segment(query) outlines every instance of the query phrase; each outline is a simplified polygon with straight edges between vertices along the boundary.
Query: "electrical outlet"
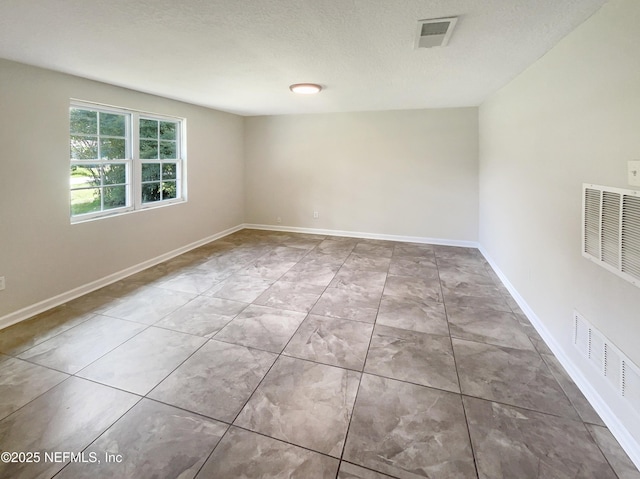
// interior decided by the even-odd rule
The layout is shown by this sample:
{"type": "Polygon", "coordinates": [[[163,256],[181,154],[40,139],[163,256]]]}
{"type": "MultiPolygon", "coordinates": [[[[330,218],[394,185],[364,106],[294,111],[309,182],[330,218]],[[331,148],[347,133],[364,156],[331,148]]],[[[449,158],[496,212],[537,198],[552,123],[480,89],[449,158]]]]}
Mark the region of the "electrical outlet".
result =
{"type": "Polygon", "coordinates": [[[640,161],[628,161],[628,183],[633,186],[640,186],[640,161]]]}
{"type": "Polygon", "coordinates": [[[277,217],[276,220],[277,223],[280,224],[281,224],[282,220],[281,217],[277,217]]]}
{"type": "Polygon", "coordinates": [[[5,277],[3,276],[1,277],[0,278],[0,290],[4,290],[5,288],[5,277]]]}
{"type": "Polygon", "coordinates": [[[319,213],[318,211],[314,211],[313,214],[313,218],[315,219],[319,219],[319,213]]]}

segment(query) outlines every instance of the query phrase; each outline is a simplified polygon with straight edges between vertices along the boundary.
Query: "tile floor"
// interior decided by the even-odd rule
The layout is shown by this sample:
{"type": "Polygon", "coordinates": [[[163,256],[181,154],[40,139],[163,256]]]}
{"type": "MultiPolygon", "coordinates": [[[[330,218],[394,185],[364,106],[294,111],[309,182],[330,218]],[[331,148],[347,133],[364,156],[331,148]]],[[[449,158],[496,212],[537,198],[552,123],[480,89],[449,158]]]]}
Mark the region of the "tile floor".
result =
{"type": "Polygon", "coordinates": [[[0,450],[41,453],[39,463],[0,463],[0,478],[301,478],[364,479],[405,478],[554,478],[639,479],[640,475],[476,249],[244,230],[111,285],[0,332],[0,450]],[[52,452],[84,453],[72,460],[67,456],[45,457],[52,452]]]}

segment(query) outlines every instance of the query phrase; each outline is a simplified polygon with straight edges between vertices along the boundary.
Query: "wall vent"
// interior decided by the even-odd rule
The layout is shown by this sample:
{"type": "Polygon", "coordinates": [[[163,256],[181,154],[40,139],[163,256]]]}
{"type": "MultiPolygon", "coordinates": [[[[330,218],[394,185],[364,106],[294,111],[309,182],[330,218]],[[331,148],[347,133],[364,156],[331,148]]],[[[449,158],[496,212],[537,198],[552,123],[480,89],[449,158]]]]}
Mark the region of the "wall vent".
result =
{"type": "Polygon", "coordinates": [[[573,316],[574,332],[573,343],[580,352],[608,381],[618,394],[628,400],[635,411],[640,415],[640,369],[632,362],[598,330],[575,310],[573,316]]]}
{"type": "Polygon", "coordinates": [[[604,373],[611,385],[615,388],[622,387],[622,393],[624,396],[624,382],[621,386],[620,382],[623,376],[623,358],[619,354],[616,348],[605,342],[605,368],[604,373]]]}
{"type": "Polygon", "coordinates": [[[640,404],[640,372],[634,364],[625,359],[622,362],[622,392],[623,396],[636,405],[640,404]]]}
{"type": "Polygon", "coordinates": [[[635,285],[640,287],[640,192],[616,188],[585,184],[583,188],[583,218],[582,255],[635,285]]]}
{"type": "Polygon", "coordinates": [[[457,17],[448,17],[450,18],[445,18],[425,20],[418,21],[418,25],[416,43],[415,48],[427,48],[438,47],[447,45],[453,32],[453,30],[457,22],[457,17]]]}
{"type": "Polygon", "coordinates": [[[590,333],[590,325],[578,314],[574,312],[574,344],[578,349],[582,355],[588,358],[590,357],[591,346],[590,333]]]}
{"type": "Polygon", "coordinates": [[[602,373],[604,375],[607,368],[606,357],[606,343],[605,338],[596,330],[590,327],[589,331],[590,341],[589,358],[593,365],[597,367],[602,373]]]}

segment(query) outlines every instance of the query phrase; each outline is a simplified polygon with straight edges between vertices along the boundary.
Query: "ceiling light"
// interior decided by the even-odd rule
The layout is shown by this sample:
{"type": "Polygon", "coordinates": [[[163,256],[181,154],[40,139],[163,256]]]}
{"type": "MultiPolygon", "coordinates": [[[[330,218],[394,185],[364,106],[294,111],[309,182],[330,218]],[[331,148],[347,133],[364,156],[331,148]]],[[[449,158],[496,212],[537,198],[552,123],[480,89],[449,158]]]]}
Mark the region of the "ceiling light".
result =
{"type": "Polygon", "coordinates": [[[294,84],[289,87],[292,92],[299,94],[317,94],[322,90],[322,86],[318,84],[308,83],[301,83],[297,84],[294,84]]]}

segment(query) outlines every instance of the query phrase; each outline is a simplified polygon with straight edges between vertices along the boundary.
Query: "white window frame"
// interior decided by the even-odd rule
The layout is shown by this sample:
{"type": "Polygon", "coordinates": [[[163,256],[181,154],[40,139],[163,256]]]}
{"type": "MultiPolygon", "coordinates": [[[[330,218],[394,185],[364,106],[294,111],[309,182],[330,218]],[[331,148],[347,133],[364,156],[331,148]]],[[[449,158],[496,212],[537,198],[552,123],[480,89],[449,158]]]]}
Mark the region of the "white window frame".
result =
{"type": "MultiPolygon", "coordinates": [[[[186,118],[177,117],[119,107],[72,99],[70,103],[69,109],[74,108],[125,115],[126,123],[125,159],[118,162],[126,164],[127,171],[126,190],[126,205],[118,208],[77,215],[72,215],[70,209],[70,220],[72,224],[105,218],[183,203],[187,201],[186,150],[186,118]],[[176,159],[140,160],[140,134],[139,127],[141,118],[160,121],[168,121],[177,123],[176,134],[176,159]],[[161,164],[165,162],[176,163],[176,198],[144,203],[142,201],[142,163],[155,163],[161,164]]],[[[101,165],[113,163],[115,160],[78,160],[70,159],[70,166],[76,164],[90,164],[101,165]]],[[[69,208],[71,206],[69,197],[69,208]]]]}
{"type": "Polygon", "coordinates": [[[135,208],[139,210],[151,208],[183,201],[183,177],[184,155],[182,150],[183,144],[182,140],[184,136],[183,119],[162,115],[137,112],[134,122],[136,126],[136,133],[134,136],[134,153],[137,157],[137,163],[134,156],[134,162],[136,173],[138,179],[134,185],[134,190],[135,208]],[[176,130],[176,153],[179,158],[173,159],[162,159],[152,160],[139,158],[139,143],[140,139],[139,130],[139,123],[140,119],[145,119],[178,123],[176,130]],[[176,163],[176,198],[146,203],[142,202],[142,163],[157,163],[161,165],[164,163],[176,163]]]}

